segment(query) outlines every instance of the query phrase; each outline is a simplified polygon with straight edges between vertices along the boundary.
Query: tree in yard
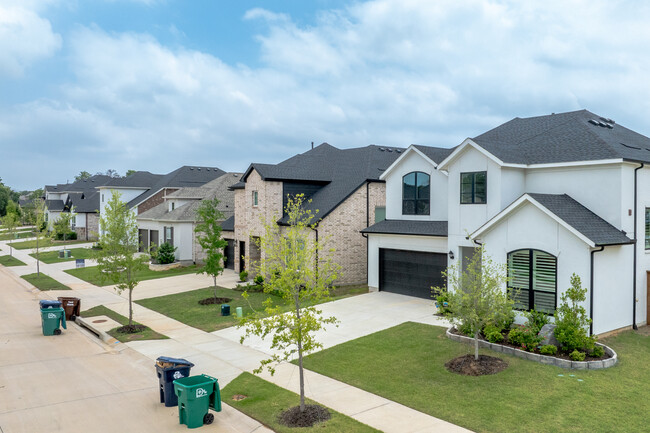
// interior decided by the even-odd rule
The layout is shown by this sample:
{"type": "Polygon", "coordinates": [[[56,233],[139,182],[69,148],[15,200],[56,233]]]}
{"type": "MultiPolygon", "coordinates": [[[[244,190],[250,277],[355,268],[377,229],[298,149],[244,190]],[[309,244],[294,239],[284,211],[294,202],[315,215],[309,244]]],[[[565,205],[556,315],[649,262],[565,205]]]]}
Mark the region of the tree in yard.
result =
{"type": "MultiPolygon", "coordinates": [[[[451,265],[443,274],[447,281],[449,311],[445,314],[457,328],[461,327],[467,330],[474,336],[475,344],[474,360],[479,360],[479,334],[487,324],[495,324],[506,321],[512,312],[514,302],[508,292],[503,288],[507,280],[507,273],[505,265],[496,264],[485,252],[485,248],[482,245],[469,261],[464,271],[458,264],[451,265]]],[[[445,288],[435,287],[434,292],[444,292],[445,288]]]]}
{"type": "MultiPolygon", "coordinates": [[[[2,219],[2,224],[7,230],[10,236],[10,238],[14,238],[15,231],[18,226],[20,222],[20,219],[18,215],[15,211],[9,211],[2,219]]],[[[12,246],[9,242],[10,252],[10,256],[12,256],[12,246]]]]}
{"type": "Polygon", "coordinates": [[[205,265],[199,272],[212,276],[214,287],[214,298],[218,299],[216,278],[223,272],[225,263],[222,262],[224,249],[227,245],[227,241],[222,238],[222,233],[221,222],[224,218],[223,214],[218,208],[219,200],[216,198],[212,199],[203,199],[197,211],[198,223],[195,229],[197,236],[197,241],[206,254],[205,265]]]}
{"type": "Polygon", "coordinates": [[[100,218],[101,233],[99,241],[103,247],[96,252],[97,266],[103,279],[107,279],[116,285],[115,289],[120,293],[125,290],[129,290],[129,325],[123,329],[127,332],[137,331],[133,325],[132,291],[139,283],[139,273],[146,269],[148,258],[138,254],[139,245],[138,228],[135,215],[120,198],[121,194],[114,191],[110,199],[107,203],[100,218]]]}
{"type": "Polygon", "coordinates": [[[315,338],[314,333],[324,328],[325,324],[335,324],[338,320],[334,317],[323,317],[322,312],[313,305],[329,298],[331,285],[338,277],[340,267],[332,259],[334,250],[326,247],[327,238],[319,240],[313,238],[313,231],[316,227],[315,217],[317,212],[312,212],[304,207],[304,195],[300,194],[294,197],[289,196],[286,211],[289,226],[282,229],[273,221],[265,224],[265,234],[258,239],[263,256],[259,264],[260,274],[264,276],[263,289],[265,293],[278,295],[290,309],[287,313],[281,305],[274,305],[271,296],[264,303],[264,311],[258,311],[242,318],[239,325],[245,327],[245,333],[241,340],[242,344],[246,337],[254,334],[263,338],[271,334],[272,340],[271,347],[277,351],[271,358],[262,361],[257,373],[266,368],[273,374],[275,364],[288,360],[297,355],[298,360],[300,387],[300,413],[305,410],[303,355],[323,346],[315,338]]]}
{"type": "Polygon", "coordinates": [[[33,235],[35,238],[35,244],[36,246],[34,250],[36,260],[37,268],[37,275],[41,276],[40,275],[40,242],[44,239],[45,221],[45,213],[44,202],[41,200],[34,201],[35,206],[34,213],[35,223],[35,227],[33,231],[33,235]]]}
{"type": "Polygon", "coordinates": [[[66,240],[69,240],[74,232],[71,227],[71,222],[75,214],[68,212],[61,212],[58,218],[52,225],[52,230],[50,235],[53,240],[63,240],[64,242],[63,247],[64,255],[66,250],[65,243],[66,240]]]}
{"type": "Polygon", "coordinates": [[[79,181],[88,179],[93,176],[87,171],[82,171],[77,175],[74,177],[75,181],[79,181]]]}

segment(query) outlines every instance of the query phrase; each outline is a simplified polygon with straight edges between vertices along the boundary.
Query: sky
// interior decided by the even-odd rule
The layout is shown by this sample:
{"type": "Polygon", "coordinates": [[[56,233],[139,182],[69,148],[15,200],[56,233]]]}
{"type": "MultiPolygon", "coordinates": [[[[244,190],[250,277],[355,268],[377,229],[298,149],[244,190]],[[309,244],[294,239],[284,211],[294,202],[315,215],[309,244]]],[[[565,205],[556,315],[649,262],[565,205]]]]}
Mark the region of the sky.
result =
{"type": "Polygon", "coordinates": [[[609,118],[648,137],[650,133],[650,2],[605,0],[549,0],[542,2],[479,0],[374,0],[370,1],[306,0],[0,0],[0,179],[17,191],[70,181],[83,169],[92,173],[114,169],[123,175],[129,168],[164,174],[184,165],[214,166],[230,171],[243,171],[253,162],[276,163],[324,141],[342,149],[372,144],[406,147],[411,144],[451,147],[511,119],[584,109],[609,118]]]}

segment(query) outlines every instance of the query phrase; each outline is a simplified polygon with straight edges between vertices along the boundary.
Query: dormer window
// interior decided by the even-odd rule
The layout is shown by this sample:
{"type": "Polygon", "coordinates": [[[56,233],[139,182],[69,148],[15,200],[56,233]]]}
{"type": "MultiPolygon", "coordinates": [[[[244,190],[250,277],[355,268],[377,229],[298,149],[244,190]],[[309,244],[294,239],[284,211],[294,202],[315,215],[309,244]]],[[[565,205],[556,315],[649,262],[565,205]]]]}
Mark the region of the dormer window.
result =
{"type": "Polygon", "coordinates": [[[430,176],[422,172],[411,172],[403,177],[403,204],[402,215],[430,215],[430,176]]]}

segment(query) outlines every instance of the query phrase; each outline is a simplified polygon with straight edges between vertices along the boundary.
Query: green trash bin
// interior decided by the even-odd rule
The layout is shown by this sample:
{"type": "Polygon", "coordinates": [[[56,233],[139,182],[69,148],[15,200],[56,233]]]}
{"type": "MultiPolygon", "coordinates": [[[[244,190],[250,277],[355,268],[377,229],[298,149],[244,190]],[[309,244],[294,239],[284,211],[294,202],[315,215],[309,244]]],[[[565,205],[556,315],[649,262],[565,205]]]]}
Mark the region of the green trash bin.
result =
{"type": "Polygon", "coordinates": [[[217,379],[207,375],[203,374],[178,379],[174,381],[174,389],[178,400],[179,420],[180,424],[186,424],[188,428],[195,428],[200,427],[204,424],[211,424],[214,418],[212,414],[208,413],[210,408],[218,412],[221,412],[221,402],[220,391],[217,379]]]}
{"type": "Polygon", "coordinates": [[[65,311],[61,306],[61,302],[57,301],[43,301],[45,300],[39,302],[42,322],[42,331],[44,336],[61,335],[61,327],[67,330],[65,318],[65,311]]]}

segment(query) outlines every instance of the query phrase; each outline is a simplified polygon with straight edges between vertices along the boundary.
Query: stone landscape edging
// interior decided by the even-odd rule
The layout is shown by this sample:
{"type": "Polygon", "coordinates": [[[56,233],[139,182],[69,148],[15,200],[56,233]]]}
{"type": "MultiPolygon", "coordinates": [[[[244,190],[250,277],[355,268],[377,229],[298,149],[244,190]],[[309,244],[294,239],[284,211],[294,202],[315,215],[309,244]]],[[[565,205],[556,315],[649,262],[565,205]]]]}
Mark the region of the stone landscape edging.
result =
{"type": "Polygon", "coordinates": [[[164,271],[172,269],[179,268],[182,266],[180,262],[176,261],[169,264],[159,264],[149,263],[149,269],[153,271],[164,271]]]}
{"type": "MultiPolygon", "coordinates": [[[[611,357],[603,360],[585,361],[575,361],[557,358],[552,356],[538,354],[525,351],[496,343],[491,343],[487,341],[479,339],[479,347],[490,349],[494,351],[511,355],[544,364],[557,366],[558,367],[572,369],[602,369],[611,367],[616,365],[618,359],[615,351],[609,347],[600,343],[595,343],[604,348],[606,354],[611,357]]],[[[450,333],[453,328],[449,327],[446,332],[446,336],[453,341],[469,344],[474,344],[474,339],[466,336],[450,333]]]]}

